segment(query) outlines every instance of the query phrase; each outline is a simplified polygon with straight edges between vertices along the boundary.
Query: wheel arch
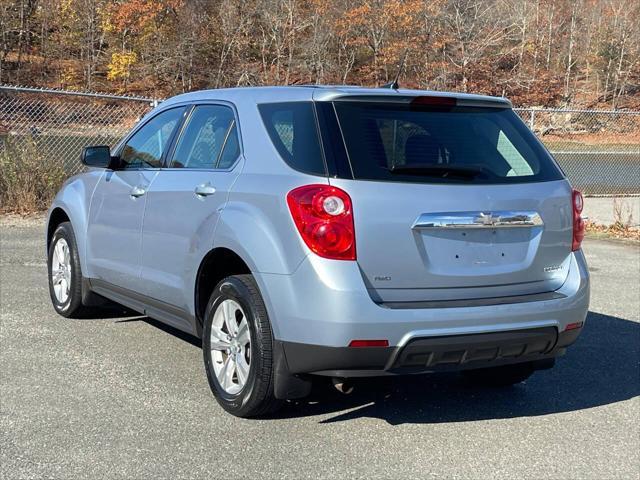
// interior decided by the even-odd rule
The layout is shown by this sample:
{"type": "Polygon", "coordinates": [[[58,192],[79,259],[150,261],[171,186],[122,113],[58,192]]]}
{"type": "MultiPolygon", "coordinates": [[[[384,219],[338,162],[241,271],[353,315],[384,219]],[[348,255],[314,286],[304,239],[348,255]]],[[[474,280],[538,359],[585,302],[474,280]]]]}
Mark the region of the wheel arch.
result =
{"type": "Polygon", "coordinates": [[[99,171],[93,171],[70,178],[62,187],[56,196],[48,213],[45,233],[46,237],[46,248],[48,249],[56,228],[64,221],[69,221],[73,228],[82,271],[84,276],[90,276],[90,272],[87,267],[85,254],[86,250],[86,236],[91,196],[103,172],[99,171]]]}
{"type": "Polygon", "coordinates": [[[46,230],[46,251],[48,252],[54,234],[59,225],[65,222],[69,222],[73,230],[80,260],[80,263],[83,274],[86,272],[85,257],[85,241],[83,233],[86,231],[86,222],[83,215],[79,215],[65,202],[56,202],[52,207],[48,216],[46,230]]]}
{"type": "Polygon", "coordinates": [[[62,208],[58,206],[58,207],[53,208],[49,216],[47,227],[46,240],[46,245],[48,250],[51,243],[52,238],[55,231],[59,225],[65,222],[71,222],[70,218],[66,211],[62,208]]]}
{"type": "Polygon", "coordinates": [[[224,247],[218,247],[209,251],[202,260],[197,271],[194,292],[194,306],[196,320],[195,324],[197,335],[201,337],[204,315],[210,297],[216,285],[224,278],[231,275],[251,274],[252,272],[248,264],[240,255],[230,248],[224,247]]]}

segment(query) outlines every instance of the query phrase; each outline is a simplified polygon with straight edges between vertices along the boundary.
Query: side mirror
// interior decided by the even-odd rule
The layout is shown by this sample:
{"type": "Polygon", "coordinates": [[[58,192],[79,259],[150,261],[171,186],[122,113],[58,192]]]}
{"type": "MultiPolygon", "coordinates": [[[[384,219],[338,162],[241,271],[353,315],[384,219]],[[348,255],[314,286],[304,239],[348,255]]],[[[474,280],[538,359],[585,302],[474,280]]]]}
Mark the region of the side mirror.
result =
{"type": "Polygon", "coordinates": [[[115,169],[118,164],[117,158],[111,156],[110,147],[108,146],[89,146],[84,148],[81,157],[82,163],[90,167],[95,167],[115,169]]]}

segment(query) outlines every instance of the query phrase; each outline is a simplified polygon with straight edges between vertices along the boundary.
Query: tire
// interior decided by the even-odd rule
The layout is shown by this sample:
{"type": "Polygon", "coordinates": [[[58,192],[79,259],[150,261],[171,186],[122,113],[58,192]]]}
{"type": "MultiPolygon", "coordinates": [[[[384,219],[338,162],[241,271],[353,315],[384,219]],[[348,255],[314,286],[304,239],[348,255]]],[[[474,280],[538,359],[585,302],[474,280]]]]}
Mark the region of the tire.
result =
{"type": "Polygon", "coordinates": [[[489,368],[468,370],[462,372],[463,376],[471,383],[478,386],[499,387],[505,387],[514,385],[522,382],[529,378],[535,371],[534,366],[530,363],[523,363],[519,364],[515,364],[489,368]]]}
{"type": "Polygon", "coordinates": [[[260,416],[276,411],[282,403],[274,397],[273,343],[271,327],[264,303],[252,275],[237,275],[225,278],[216,287],[211,296],[205,313],[202,342],[205,368],[210,387],[214,396],[223,409],[236,416],[246,418],[260,416]]]}
{"type": "Polygon", "coordinates": [[[49,291],[53,307],[59,315],[69,318],[81,318],[92,312],[82,304],[82,275],[79,257],[73,229],[70,222],[63,222],[58,226],[53,235],[48,252],[48,275],[49,291]],[[63,265],[60,261],[60,254],[66,258],[63,265]]]}

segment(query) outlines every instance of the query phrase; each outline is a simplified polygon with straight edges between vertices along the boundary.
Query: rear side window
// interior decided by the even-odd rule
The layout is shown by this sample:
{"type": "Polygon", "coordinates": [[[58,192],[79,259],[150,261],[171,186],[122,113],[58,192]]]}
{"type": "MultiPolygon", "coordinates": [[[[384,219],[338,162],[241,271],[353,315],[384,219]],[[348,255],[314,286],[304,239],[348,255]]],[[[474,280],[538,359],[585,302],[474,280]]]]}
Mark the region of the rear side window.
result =
{"type": "Polygon", "coordinates": [[[240,154],[239,140],[235,120],[229,130],[225,144],[218,163],[218,169],[228,169],[233,165],[240,154]]]}
{"type": "Polygon", "coordinates": [[[288,165],[297,170],[307,173],[326,176],[326,170],[321,150],[313,104],[309,102],[288,102],[259,105],[259,110],[270,139],[280,155],[288,165]]]}
{"type": "Polygon", "coordinates": [[[377,103],[335,102],[335,107],[354,177],[362,179],[432,183],[437,182],[510,183],[556,180],[563,176],[546,151],[513,111],[509,109],[466,107],[439,108],[377,103]]]}
{"type": "Polygon", "coordinates": [[[171,163],[171,168],[203,169],[215,169],[220,168],[225,169],[231,167],[239,155],[239,148],[233,111],[229,107],[220,105],[204,105],[195,107],[189,118],[176,146],[171,163]]]}

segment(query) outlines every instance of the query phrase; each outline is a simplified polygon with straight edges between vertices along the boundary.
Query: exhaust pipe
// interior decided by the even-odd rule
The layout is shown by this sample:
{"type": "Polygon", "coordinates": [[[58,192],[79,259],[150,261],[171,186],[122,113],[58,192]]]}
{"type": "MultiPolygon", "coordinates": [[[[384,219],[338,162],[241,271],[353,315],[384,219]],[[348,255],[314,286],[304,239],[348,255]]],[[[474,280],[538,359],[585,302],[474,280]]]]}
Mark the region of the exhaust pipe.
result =
{"type": "Polygon", "coordinates": [[[353,385],[348,379],[344,378],[336,377],[332,377],[332,382],[335,388],[341,393],[347,395],[352,393],[354,389],[353,385]]]}

